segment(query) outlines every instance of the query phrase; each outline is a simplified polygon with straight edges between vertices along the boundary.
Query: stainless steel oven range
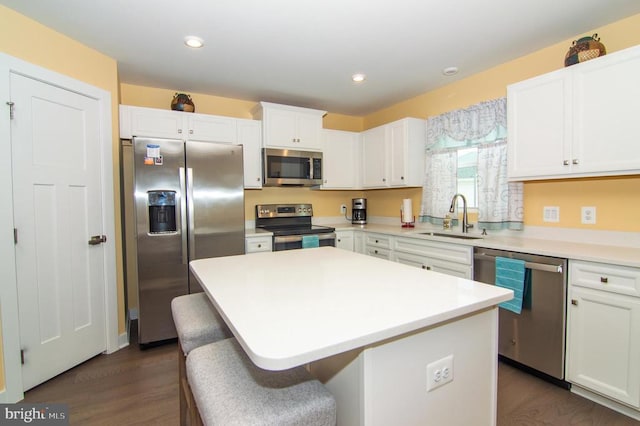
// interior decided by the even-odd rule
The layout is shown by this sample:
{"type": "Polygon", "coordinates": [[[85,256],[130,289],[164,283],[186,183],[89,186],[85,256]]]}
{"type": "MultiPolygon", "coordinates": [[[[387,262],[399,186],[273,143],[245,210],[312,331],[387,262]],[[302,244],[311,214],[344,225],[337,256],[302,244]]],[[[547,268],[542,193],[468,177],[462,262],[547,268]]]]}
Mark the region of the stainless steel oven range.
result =
{"type": "Polygon", "coordinates": [[[303,240],[312,243],[316,241],[317,236],[317,246],[335,246],[335,228],[315,225],[312,225],[312,220],[313,212],[311,204],[263,204],[255,206],[256,212],[256,228],[260,228],[273,233],[273,251],[277,251],[303,248],[303,240]]]}

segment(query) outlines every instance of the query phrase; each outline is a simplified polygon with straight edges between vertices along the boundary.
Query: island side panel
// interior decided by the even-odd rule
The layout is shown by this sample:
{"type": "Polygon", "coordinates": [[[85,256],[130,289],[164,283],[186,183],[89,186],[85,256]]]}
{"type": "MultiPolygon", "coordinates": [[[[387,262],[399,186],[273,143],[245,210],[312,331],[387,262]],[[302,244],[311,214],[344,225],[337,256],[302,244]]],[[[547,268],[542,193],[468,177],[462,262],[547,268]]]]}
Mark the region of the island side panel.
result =
{"type": "Polygon", "coordinates": [[[368,347],[362,351],[330,358],[311,364],[310,369],[328,388],[338,400],[338,422],[339,426],[358,425],[376,426],[392,424],[415,425],[465,425],[469,424],[486,425],[495,425],[497,408],[497,307],[485,311],[368,347]],[[453,381],[427,392],[427,365],[453,354],[453,381]]]}

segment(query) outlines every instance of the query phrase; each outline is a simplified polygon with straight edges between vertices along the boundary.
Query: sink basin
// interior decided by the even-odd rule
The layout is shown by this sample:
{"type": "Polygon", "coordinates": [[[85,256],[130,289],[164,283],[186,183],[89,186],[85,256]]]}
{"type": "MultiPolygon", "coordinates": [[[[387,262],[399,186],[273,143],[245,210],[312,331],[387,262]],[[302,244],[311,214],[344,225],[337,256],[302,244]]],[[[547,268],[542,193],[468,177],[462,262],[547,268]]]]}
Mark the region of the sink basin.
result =
{"type": "Polygon", "coordinates": [[[481,237],[468,235],[454,234],[449,233],[431,232],[426,232],[422,233],[419,233],[422,235],[451,238],[470,240],[478,239],[482,239],[481,237]]]}

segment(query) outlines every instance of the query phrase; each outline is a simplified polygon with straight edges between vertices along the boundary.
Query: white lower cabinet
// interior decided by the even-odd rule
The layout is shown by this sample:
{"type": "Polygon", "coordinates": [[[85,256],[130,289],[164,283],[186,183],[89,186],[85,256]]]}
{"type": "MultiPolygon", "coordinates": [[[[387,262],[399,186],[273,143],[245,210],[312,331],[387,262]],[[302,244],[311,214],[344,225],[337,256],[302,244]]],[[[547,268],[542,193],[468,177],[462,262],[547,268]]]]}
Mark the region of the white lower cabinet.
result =
{"type": "Polygon", "coordinates": [[[570,261],[567,336],[567,380],[575,385],[623,404],[640,411],[640,269],[612,265],[578,261],[570,261]]]}
{"type": "Polygon", "coordinates": [[[394,240],[393,260],[397,262],[459,277],[469,279],[473,278],[472,263],[473,247],[469,246],[430,241],[415,238],[399,237],[394,240]]]}
{"type": "Polygon", "coordinates": [[[266,236],[257,234],[255,235],[245,235],[245,253],[248,254],[255,253],[259,252],[272,251],[272,236],[270,235],[266,236]]]}
{"type": "Polygon", "coordinates": [[[342,231],[336,231],[336,247],[342,249],[350,251],[354,251],[354,230],[344,230],[342,231]]]}
{"type": "Polygon", "coordinates": [[[381,234],[370,233],[366,232],[365,236],[364,253],[368,255],[388,260],[392,260],[391,244],[392,236],[381,234]]]}
{"type": "Polygon", "coordinates": [[[472,262],[473,250],[472,246],[427,240],[421,238],[403,237],[366,232],[364,238],[364,253],[369,255],[428,270],[468,279],[472,279],[473,275],[472,262]]]}

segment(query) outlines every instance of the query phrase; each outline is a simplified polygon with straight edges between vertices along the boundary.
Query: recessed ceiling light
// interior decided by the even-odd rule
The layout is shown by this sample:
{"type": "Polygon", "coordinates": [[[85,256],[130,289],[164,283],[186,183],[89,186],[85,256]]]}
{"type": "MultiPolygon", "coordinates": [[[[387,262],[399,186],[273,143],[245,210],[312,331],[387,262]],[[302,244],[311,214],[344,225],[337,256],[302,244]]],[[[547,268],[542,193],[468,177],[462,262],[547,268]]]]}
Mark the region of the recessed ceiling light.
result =
{"type": "Polygon", "coordinates": [[[204,43],[202,39],[198,37],[192,36],[186,36],[184,40],[185,45],[192,48],[200,48],[202,47],[204,43]]]}
{"type": "Polygon", "coordinates": [[[458,73],[459,69],[456,67],[447,67],[442,70],[443,75],[448,76],[452,76],[458,73]]]}
{"type": "Polygon", "coordinates": [[[363,82],[366,78],[366,75],[361,73],[357,73],[352,75],[352,80],[357,83],[363,82]]]}

